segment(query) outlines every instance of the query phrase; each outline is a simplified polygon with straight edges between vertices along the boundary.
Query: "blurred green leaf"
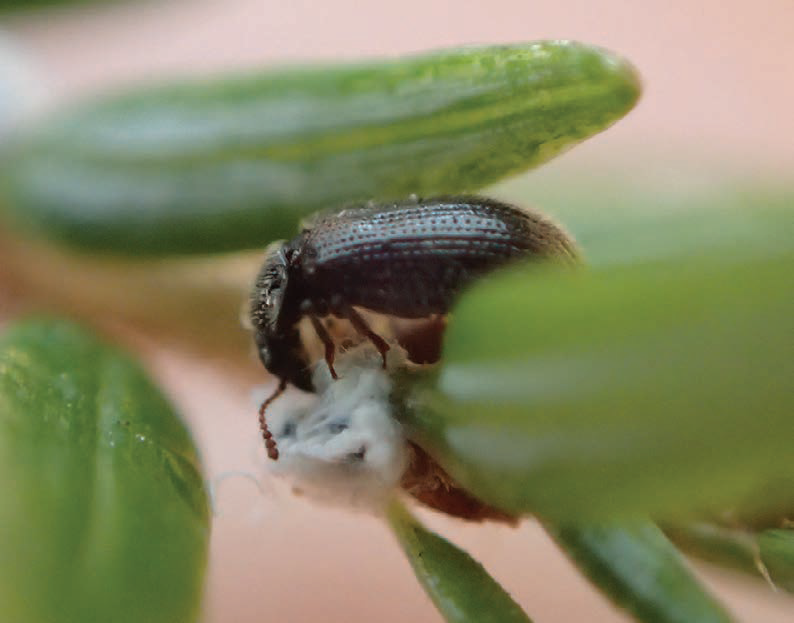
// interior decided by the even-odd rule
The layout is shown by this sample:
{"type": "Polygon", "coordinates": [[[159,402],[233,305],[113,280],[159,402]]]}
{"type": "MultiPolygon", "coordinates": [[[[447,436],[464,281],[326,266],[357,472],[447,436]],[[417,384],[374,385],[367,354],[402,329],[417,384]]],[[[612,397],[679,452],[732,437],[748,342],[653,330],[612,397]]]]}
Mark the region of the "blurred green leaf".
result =
{"type": "MultiPolygon", "coordinates": [[[[655,257],[610,262],[576,273],[522,266],[484,280],[462,299],[449,326],[437,387],[416,388],[405,417],[409,432],[459,483],[486,502],[511,513],[531,512],[561,520],[649,514],[661,517],[681,517],[703,509],[720,509],[743,501],[760,510],[791,508],[794,426],[790,380],[794,378],[791,323],[794,316],[794,255],[789,236],[783,245],[774,237],[728,247],[718,245],[698,253],[663,253],[655,257]],[[763,496],[753,495],[760,486],[769,487],[763,496]]],[[[676,247],[662,227],[655,234],[668,251],[676,247]]],[[[781,231],[790,226],[789,211],[776,214],[781,231]]]]}
{"type": "Polygon", "coordinates": [[[794,193],[790,184],[783,180],[763,180],[747,175],[736,175],[714,166],[701,168],[695,163],[684,160],[673,162],[663,159],[646,159],[640,162],[607,162],[580,164],[566,160],[503,183],[488,192],[505,199],[538,206],[572,232],[582,248],[588,265],[597,267],[710,253],[722,253],[729,257],[738,249],[775,247],[787,248],[794,237],[794,219],[787,216],[794,205],[794,193]]]}
{"type": "Polygon", "coordinates": [[[794,531],[790,529],[765,530],[757,536],[761,561],[774,585],[794,594],[794,531]]]}
{"type": "Polygon", "coordinates": [[[547,526],[548,532],[585,575],[617,605],[629,611],[637,621],[648,623],[724,623],[731,620],[722,608],[701,586],[687,568],[677,551],[656,526],[649,522],[637,522],[630,524],[607,524],[547,526]]]}
{"type": "Polygon", "coordinates": [[[492,579],[481,565],[465,552],[441,537],[423,527],[396,499],[388,508],[388,518],[391,526],[414,570],[418,579],[435,605],[449,623],[528,623],[528,617],[496,581],[492,579]]]}
{"type": "Polygon", "coordinates": [[[639,81],[630,64],[601,49],[570,42],[538,42],[523,45],[456,49],[422,56],[349,67],[285,70],[211,83],[168,86],[135,92],[86,105],[54,121],[6,155],[0,179],[0,202],[13,219],[74,245],[121,253],[194,253],[261,247],[271,239],[294,236],[298,217],[348,201],[471,191],[545,161],[567,147],[606,128],[632,108],[639,95],[639,81]]]}
{"type": "MultiPolygon", "coordinates": [[[[22,43],[9,36],[0,27],[0,148],[5,145],[9,137],[18,127],[40,104],[43,98],[44,88],[30,53],[22,43]]],[[[2,0],[0,0],[0,11],[2,11],[2,0]]]]}
{"type": "Polygon", "coordinates": [[[197,620],[209,535],[207,501],[195,449],[182,422],[136,364],[72,324],[52,321],[31,321],[14,326],[0,337],[0,488],[3,492],[0,519],[0,620],[20,623],[113,621],[168,623],[197,620]]]}
{"type": "Polygon", "coordinates": [[[789,529],[772,529],[755,532],[736,528],[729,528],[707,523],[694,523],[686,526],[677,526],[666,530],[677,545],[687,552],[709,562],[731,568],[771,582],[776,587],[794,594],[794,531],[789,529]]]}
{"type": "Polygon", "coordinates": [[[83,5],[98,4],[114,2],[119,3],[123,0],[0,0],[0,11],[7,12],[22,12],[35,11],[61,5],[67,6],[72,5],[79,6],[83,5]]]}

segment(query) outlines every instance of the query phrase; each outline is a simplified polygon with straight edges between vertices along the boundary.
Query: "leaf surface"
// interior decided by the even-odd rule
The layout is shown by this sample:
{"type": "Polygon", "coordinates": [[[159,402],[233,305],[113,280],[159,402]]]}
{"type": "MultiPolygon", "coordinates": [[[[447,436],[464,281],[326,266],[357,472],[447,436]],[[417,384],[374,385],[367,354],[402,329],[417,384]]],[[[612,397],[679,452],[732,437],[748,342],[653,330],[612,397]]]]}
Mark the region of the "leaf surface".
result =
{"type": "Polygon", "coordinates": [[[465,552],[420,524],[400,503],[395,501],[391,505],[388,512],[389,522],[419,581],[448,623],[529,623],[528,617],[499,584],[491,578],[482,566],[465,552]]]}
{"type": "Polygon", "coordinates": [[[91,102],[56,118],[7,152],[0,176],[0,205],[11,218],[54,238],[80,247],[127,254],[199,253],[263,247],[273,239],[295,236],[300,217],[354,201],[474,191],[507,176],[540,164],[571,145],[605,129],[631,109],[639,95],[638,79],[631,65],[605,50],[573,42],[550,41],[507,46],[454,49],[421,56],[350,66],[280,70],[225,80],[151,88],[91,102]]]}
{"type": "Polygon", "coordinates": [[[197,454],[185,427],[163,396],[127,356],[105,345],[81,328],[61,321],[37,320],[16,324],[0,336],[0,488],[3,492],[0,520],[0,619],[20,623],[105,621],[171,623],[197,620],[209,538],[208,507],[197,454]]]}

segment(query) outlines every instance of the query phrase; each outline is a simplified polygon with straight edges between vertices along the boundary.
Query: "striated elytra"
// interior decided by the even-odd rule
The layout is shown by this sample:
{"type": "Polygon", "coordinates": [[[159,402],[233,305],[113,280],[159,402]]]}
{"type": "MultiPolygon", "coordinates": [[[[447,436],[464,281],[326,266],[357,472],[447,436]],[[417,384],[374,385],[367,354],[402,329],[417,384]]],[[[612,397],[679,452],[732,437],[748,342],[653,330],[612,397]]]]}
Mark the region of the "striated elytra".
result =
{"type": "Polygon", "coordinates": [[[319,215],[293,240],[272,245],[256,280],[251,297],[251,317],[258,352],[265,367],[281,379],[309,392],[312,388],[308,359],[301,344],[297,324],[308,315],[326,349],[326,359],[333,375],[334,344],[319,318],[330,315],[349,320],[359,333],[373,342],[385,359],[388,344],[370,328],[353,306],[396,317],[413,319],[447,313],[462,290],[474,280],[495,269],[522,258],[542,259],[556,257],[571,261],[576,258],[576,248],[566,232],[542,215],[477,195],[423,199],[412,198],[402,202],[354,206],[319,215]]]}

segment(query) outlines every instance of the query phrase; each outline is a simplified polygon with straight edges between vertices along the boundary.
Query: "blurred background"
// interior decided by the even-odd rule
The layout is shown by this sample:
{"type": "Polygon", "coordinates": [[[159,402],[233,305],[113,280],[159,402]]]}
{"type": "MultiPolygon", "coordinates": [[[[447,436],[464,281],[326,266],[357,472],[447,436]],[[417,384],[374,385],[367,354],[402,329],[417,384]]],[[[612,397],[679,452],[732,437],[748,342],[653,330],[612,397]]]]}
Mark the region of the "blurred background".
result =
{"type": "MultiPolygon", "coordinates": [[[[740,179],[760,184],[790,183],[794,162],[794,4],[789,0],[760,0],[754,3],[705,1],[533,1],[445,2],[433,0],[368,3],[349,0],[270,2],[263,0],[115,1],[40,8],[13,7],[0,15],[0,35],[25,61],[28,73],[14,77],[24,88],[25,110],[42,113],[96,92],[134,83],[315,60],[329,61],[398,55],[445,46],[568,38],[604,46],[632,60],[643,77],[644,94],[637,108],[614,127],[504,189],[519,188],[525,196],[547,184],[588,185],[589,180],[683,193],[704,193],[740,179]]],[[[105,318],[103,322],[137,350],[188,419],[199,444],[216,495],[205,621],[440,621],[384,524],[374,518],[314,506],[291,496],[284,487],[263,477],[251,389],[268,380],[247,350],[237,360],[190,355],[164,342],[156,333],[105,318]]],[[[478,558],[537,621],[628,621],[589,587],[531,520],[516,528],[465,525],[425,511],[426,522],[478,558]]],[[[790,622],[794,603],[766,587],[699,565],[697,570],[741,621],[790,622]]],[[[25,306],[26,286],[0,268],[0,323],[25,306]]],[[[240,328],[228,337],[235,346],[246,339],[240,328]]]]}

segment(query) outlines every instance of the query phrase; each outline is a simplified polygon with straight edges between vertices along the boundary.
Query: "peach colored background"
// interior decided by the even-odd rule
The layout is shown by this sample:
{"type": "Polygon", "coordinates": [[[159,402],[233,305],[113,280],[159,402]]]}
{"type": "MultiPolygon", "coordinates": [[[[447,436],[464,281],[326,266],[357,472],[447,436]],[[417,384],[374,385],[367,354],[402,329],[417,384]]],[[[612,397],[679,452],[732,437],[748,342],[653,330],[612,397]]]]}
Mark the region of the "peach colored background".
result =
{"type": "MultiPolygon", "coordinates": [[[[33,55],[56,103],[111,84],[306,59],[333,59],[395,54],[448,45],[517,41],[539,38],[574,38],[609,47],[632,59],[645,79],[645,94],[637,110],[603,136],[593,139],[551,166],[624,159],[699,160],[719,171],[741,171],[760,176],[790,176],[794,157],[794,2],[787,0],[744,2],[532,0],[366,2],[351,0],[272,2],[249,0],[142,2],[6,17],[3,24],[33,55]]],[[[385,527],[373,518],[313,507],[288,495],[281,487],[265,480],[262,493],[253,479],[232,473],[258,474],[261,461],[249,396],[250,387],[261,375],[253,365],[244,377],[232,377],[211,364],[175,354],[140,336],[138,347],[192,424],[218,492],[205,620],[213,622],[312,621],[440,621],[385,527]]],[[[427,521],[482,561],[538,622],[584,621],[615,622],[627,620],[586,585],[531,521],[514,530],[495,526],[468,526],[426,513],[427,521]]],[[[765,587],[697,567],[742,621],[790,622],[794,603],[765,587]]]]}

